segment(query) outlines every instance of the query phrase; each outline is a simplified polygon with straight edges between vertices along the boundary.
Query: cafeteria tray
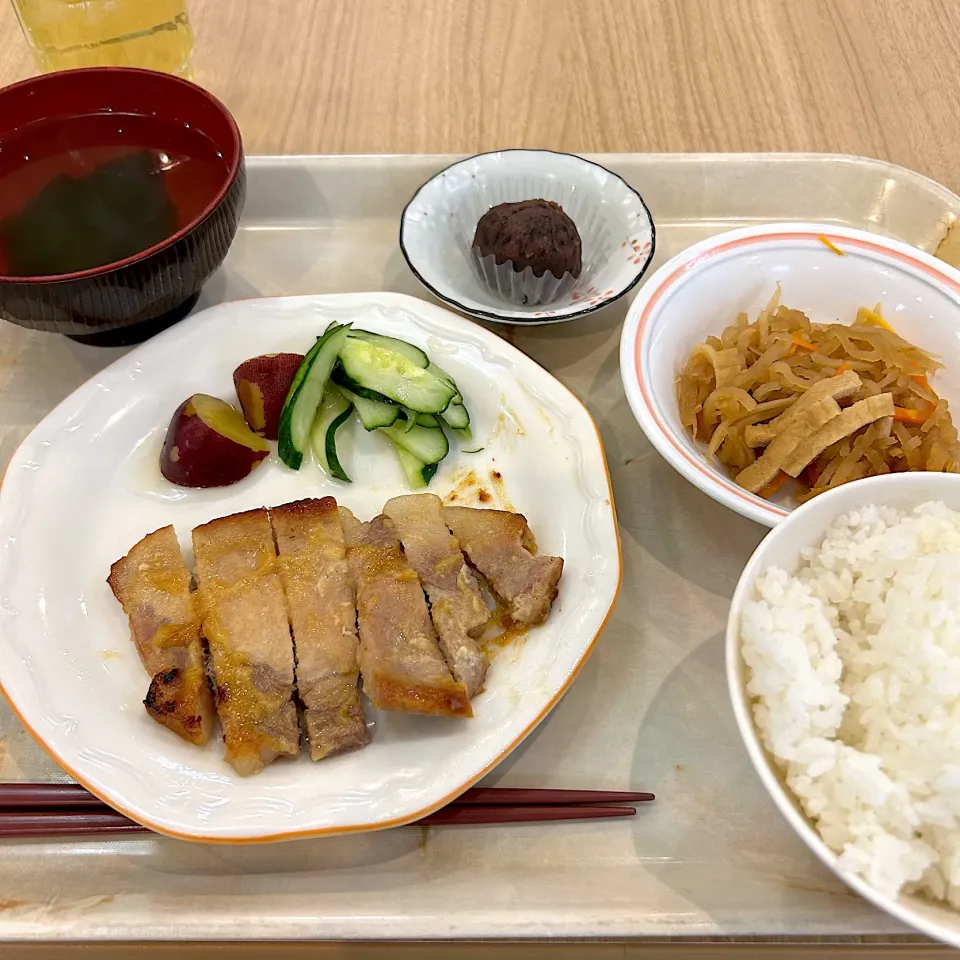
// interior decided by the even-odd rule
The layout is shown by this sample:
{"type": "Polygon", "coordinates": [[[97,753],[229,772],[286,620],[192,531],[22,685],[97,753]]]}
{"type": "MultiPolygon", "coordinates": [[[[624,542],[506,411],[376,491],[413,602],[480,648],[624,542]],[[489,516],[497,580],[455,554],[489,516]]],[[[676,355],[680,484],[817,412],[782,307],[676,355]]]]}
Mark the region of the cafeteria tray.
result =
{"type": "MultiPolygon", "coordinates": [[[[496,329],[567,384],[588,405],[600,428],[611,469],[623,542],[624,582],[617,609],[580,676],[551,716],[484,782],[521,787],[636,788],[658,794],[633,820],[501,827],[416,828],[271,845],[205,846],[161,838],[0,842],[0,939],[124,940],[724,937],[904,939],[905,929],[850,892],[817,861],[780,817],[749,765],[728,704],[723,667],[723,633],[729,599],[743,565],[766,530],[718,505],[680,478],[651,448],[630,413],[618,374],[619,333],[629,297],[606,310],[566,325],[496,329]]],[[[250,157],[248,199],[239,234],[223,268],[206,285],[199,308],[226,300],[292,294],[387,290],[426,295],[404,263],[397,241],[401,209],[417,187],[455,157],[250,157]]],[[[938,184],[898,167],[863,158],[815,155],[612,155],[595,157],[641,191],[657,224],[656,266],[686,246],[725,229],[773,220],[820,221],[881,232],[931,251],[960,209],[960,199],[938,184]]],[[[68,393],[124,351],[86,346],[4,323],[0,325],[0,468],[30,429],[68,393]]],[[[66,779],[3,705],[0,709],[0,780],[31,781],[66,779]]]]}

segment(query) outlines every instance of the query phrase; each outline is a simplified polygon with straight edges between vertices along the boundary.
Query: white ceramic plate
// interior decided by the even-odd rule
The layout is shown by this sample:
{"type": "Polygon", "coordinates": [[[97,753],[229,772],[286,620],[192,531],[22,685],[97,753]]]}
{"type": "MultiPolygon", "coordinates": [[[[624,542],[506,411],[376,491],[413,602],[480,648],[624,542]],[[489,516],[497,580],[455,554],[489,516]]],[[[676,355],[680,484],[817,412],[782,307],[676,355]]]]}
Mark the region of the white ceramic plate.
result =
{"type": "Polygon", "coordinates": [[[956,417],[960,402],[960,368],[957,364],[957,345],[960,340],[960,272],[910,245],[857,230],[819,224],[778,223],[727,232],[688,248],[655,271],[631,304],[621,338],[620,365],[625,392],[637,421],[654,446],[681,475],[718,502],[759,523],[772,527],[795,507],[786,486],[771,503],[738,487],[718,460],[706,460],[705,445],[695,443],[680,424],[675,382],[695,345],[732,323],[742,310],[754,321],[780,282],[783,304],[804,311],[815,322],[853,322],[859,306],[873,306],[879,301],[894,330],[918,346],[941,357],[945,365],[932,382],[936,390],[949,401],[956,417]],[[840,257],[822,241],[826,239],[844,253],[840,257]]]}
{"type": "Polygon", "coordinates": [[[0,683],[21,720],[69,773],[112,806],[156,830],[188,839],[229,842],[279,839],[380,828],[409,822],[447,803],[492,768],[544,718],[574,678],[603,627],[619,589],[621,566],[611,488],[599,435],[587,410],[564,386],[514,347],[473,323],[411,297],[382,293],[242,301],[213,307],[166,331],[113,364],[58,406],[29,436],[10,462],[0,494],[0,683]],[[193,526],[232,512],[314,496],[333,495],[364,519],[377,515],[386,499],[406,491],[390,446],[351,423],[340,457],[356,481],[349,485],[331,481],[312,462],[296,474],[271,458],[235,487],[204,491],[179,489],[160,479],[157,459],[169,416],[194,391],[235,399],[231,373],[242,360],[265,352],[304,351],[333,319],[408,339],[424,348],[456,378],[471,410],[478,454],[448,456],[431,487],[441,495],[458,488],[458,503],[475,503],[479,484],[494,498],[487,504],[512,506],[526,515],[543,551],[566,558],[559,598],[547,623],[497,655],[471,721],[369,712],[376,724],[367,749],[314,764],[306,758],[276,762],[255,778],[240,779],[222,759],[219,741],[199,749],[183,742],[148,718],[141,704],[148,681],[130,640],[126,619],[105,583],[110,565],[146,533],[173,522],[186,552],[193,526]]]}
{"type": "Polygon", "coordinates": [[[541,324],[571,320],[605,307],[630,290],[641,279],[655,252],[655,227],[641,195],[618,175],[595,163],[574,155],[543,150],[514,149],[477,155],[451,165],[422,185],[403,211],[399,245],[411,269],[426,288],[443,301],[474,317],[510,323],[541,324]],[[478,220],[494,205],[542,198],[560,204],[576,225],[582,241],[582,273],[571,290],[552,302],[525,306],[508,302],[478,276],[471,258],[471,247],[478,220]]]}
{"type": "Polygon", "coordinates": [[[870,503],[906,510],[928,501],[941,501],[954,510],[960,510],[960,477],[949,474],[904,473],[860,480],[824,494],[800,508],[763,540],[743,571],[732,600],[727,624],[725,656],[728,687],[739,732],[759,777],[784,817],[815,855],[843,881],[878,908],[927,935],[960,947],[960,912],[920,896],[904,894],[895,899],[877,891],[862,878],[839,868],[837,855],[824,842],[785,783],[780,769],[763,746],[754,723],[751,699],[746,690],[746,666],[741,655],[740,623],[745,602],[753,596],[753,585],[760,573],[772,565],[795,572],[803,550],[820,545],[827,527],[840,516],[870,503]]]}

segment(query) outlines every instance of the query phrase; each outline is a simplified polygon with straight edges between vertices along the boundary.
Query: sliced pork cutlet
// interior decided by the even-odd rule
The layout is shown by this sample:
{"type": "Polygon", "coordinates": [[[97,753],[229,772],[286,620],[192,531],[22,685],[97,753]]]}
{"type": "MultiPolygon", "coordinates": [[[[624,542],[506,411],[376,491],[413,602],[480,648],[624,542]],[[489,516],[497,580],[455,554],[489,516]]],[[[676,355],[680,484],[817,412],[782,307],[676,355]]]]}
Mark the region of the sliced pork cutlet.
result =
{"type": "Polygon", "coordinates": [[[429,601],[431,615],[440,646],[455,679],[463,684],[469,697],[473,697],[482,686],[488,666],[488,659],[475,639],[483,630],[491,615],[481,595],[476,576],[466,563],[457,541],[444,523],[441,498],[431,494],[413,494],[392,499],[385,504],[383,511],[401,542],[406,559],[418,576],[429,601]]]}
{"type": "Polygon", "coordinates": [[[215,710],[206,670],[205,657],[201,639],[199,609],[191,589],[191,574],[184,562],[174,528],[167,526],[146,536],[133,547],[126,556],[112,565],[108,583],[128,617],[132,637],[144,668],[152,678],[144,704],[148,713],[158,722],[189,742],[200,745],[207,742],[215,724],[215,710]]]}
{"type": "Polygon", "coordinates": [[[453,678],[441,652],[418,577],[403,556],[401,545],[385,517],[380,516],[368,523],[360,523],[349,511],[341,509],[348,563],[355,581],[360,642],[359,659],[364,692],[374,705],[380,709],[435,715],[473,716],[465,686],[453,678]]]}
{"type": "Polygon", "coordinates": [[[242,775],[253,775],[278,756],[298,754],[300,737],[294,694],[294,655],[284,595],[268,512],[263,508],[215,520],[192,531],[203,632],[208,641],[218,709],[225,740],[225,759],[242,775]]]}
{"type": "Polygon", "coordinates": [[[355,593],[346,558],[343,533],[336,499],[328,497],[287,504],[269,510],[278,550],[281,574],[295,646],[297,687],[304,710],[304,722],[313,760],[365,746],[369,739],[358,688],[359,678],[355,593]]]}
{"type": "Polygon", "coordinates": [[[511,620],[524,625],[537,625],[545,620],[558,593],[558,583],[562,574],[563,562],[562,558],[533,555],[534,538],[523,515],[504,511],[444,506],[443,518],[472,564],[486,578],[494,592],[506,603],[511,620]]]}

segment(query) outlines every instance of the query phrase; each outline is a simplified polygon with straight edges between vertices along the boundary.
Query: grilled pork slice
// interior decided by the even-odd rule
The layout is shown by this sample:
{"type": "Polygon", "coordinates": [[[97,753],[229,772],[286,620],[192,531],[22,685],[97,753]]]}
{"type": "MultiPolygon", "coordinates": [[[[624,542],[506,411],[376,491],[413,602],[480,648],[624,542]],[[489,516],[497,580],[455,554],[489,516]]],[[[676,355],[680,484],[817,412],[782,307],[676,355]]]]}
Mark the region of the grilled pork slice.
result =
{"type": "Polygon", "coordinates": [[[296,755],[299,751],[299,728],[294,700],[294,657],[284,593],[279,574],[271,526],[265,508],[215,520],[192,531],[203,631],[208,641],[218,709],[225,740],[225,758],[242,775],[252,775],[280,755],[296,755]]]}
{"type": "Polygon", "coordinates": [[[157,721],[191,743],[202,745],[209,739],[216,721],[213,700],[206,673],[205,660],[200,634],[200,618],[195,598],[191,591],[191,575],[184,562],[173,526],[167,526],[148,535],[135,545],[126,556],[112,565],[108,583],[129,618],[131,634],[144,667],[152,679],[144,704],[148,713],[157,721]]]}
{"type": "Polygon", "coordinates": [[[382,709],[437,715],[473,716],[465,687],[453,678],[438,645],[423,592],[416,574],[403,557],[400,543],[391,530],[385,517],[380,516],[368,523],[361,523],[347,510],[341,509],[347,556],[356,587],[360,642],[359,657],[364,692],[375,706],[382,709]]]}
{"type": "Polygon", "coordinates": [[[294,639],[298,693],[305,709],[303,718],[313,760],[365,746],[369,738],[358,690],[359,675],[354,588],[346,560],[343,532],[335,498],[328,497],[283,505],[269,511],[278,550],[281,575],[294,639]]]}
{"type": "Polygon", "coordinates": [[[417,574],[430,602],[430,610],[441,648],[455,679],[463,684],[469,697],[473,697],[481,687],[488,667],[488,659],[474,638],[482,632],[491,614],[482,598],[476,577],[465,561],[457,541],[447,528],[442,515],[442,500],[433,494],[415,494],[395,498],[387,502],[383,511],[401,542],[406,559],[417,574]]]}
{"type": "Polygon", "coordinates": [[[558,584],[563,568],[563,559],[554,557],[533,555],[534,538],[523,515],[503,511],[445,506],[443,510],[444,520],[471,562],[488,581],[498,596],[507,603],[510,616],[517,623],[527,625],[540,624],[545,620],[558,593],[558,584]]]}

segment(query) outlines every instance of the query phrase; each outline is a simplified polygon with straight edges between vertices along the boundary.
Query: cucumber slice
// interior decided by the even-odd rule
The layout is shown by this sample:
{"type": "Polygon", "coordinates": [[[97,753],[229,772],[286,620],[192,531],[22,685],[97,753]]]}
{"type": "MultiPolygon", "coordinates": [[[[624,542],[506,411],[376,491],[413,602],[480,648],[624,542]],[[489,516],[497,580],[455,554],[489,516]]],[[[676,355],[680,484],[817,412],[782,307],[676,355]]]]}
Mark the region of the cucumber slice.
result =
{"type": "MultiPolygon", "coordinates": [[[[417,424],[417,419],[420,415],[415,411],[410,410],[409,408],[403,407],[399,424],[406,433],[417,424]]],[[[426,416],[433,416],[431,415],[423,415],[426,416]]]]}
{"type": "MultiPolygon", "coordinates": [[[[464,405],[464,400],[454,379],[442,368],[432,362],[428,365],[428,372],[434,373],[435,375],[457,391],[451,401],[451,406],[454,405],[464,407],[463,414],[466,420],[465,426],[469,426],[469,416],[464,405]]],[[[449,426],[455,426],[451,422],[449,426]]],[[[458,427],[453,427],[456,429],[463,429],[458,427]]]]}
{"type": "Polygon", "coordinates": [[[315,454],[321,466],[328,475],[345,482],[352,482],[339,461],[336,445],[336,432],[349,418],[354,408],[335,388],[327,388],[311,430],[311,443],[315,454]]]}
{"type": "Polygon", "coordinates": [[[299,470],[310,439],[310,432],[339,352],[346,341],[350,325],[334,325],[327,330],[306,355],[294,378],[281,413],[278,434],[278,452],[282,461],[294,470],[299,470]]]}
{"type": "MultiPolygon", "coordinates": [[[[457,389],[456,381],[442,368],[438,365],[430,361],[427,367],[428,371],[447,383],[455,389],[457,389]]],[[[461,402],[463,400],[458,391],[453,402],[456,402],[456,397],[460,397],[461,402]]]]}
{"type": "Polygon", "coordinates": [[[429,414],[419,413],[402,406],[400,416],[403,422],[402,425],[405,431],[409,431],[413,426],[417,425],[432,429],[442,429],[441,421],[435,414],[429,414]]]}
{"type": "Polygon", "coordinates": [[[442,429],[440,420],[437,416],[430,414],[417,413],[414,418],[416,425],[432,429],[442,429]]]}
{"type": "Polygon", "coordinates": [[[377,345],[400,354],[420,368],[428,368],[430,364],[429,356],[421,349],[404,341],[391,337],[363,330],[351,330],[349,338],[377,345]]]}
{"type": "Polygon", "coordinates": [[[371,431],[379,427],[384,427],[392,425],[400,415],[401,408],[396,404],[383,400],[373,400],[358,395],[341,385],[337,385],[336,389],[340,392],[344,399],[353,404],[365,429],[371,431]]]}
{"type": "Polygon", "coordinates": [[[380,429],[395,445],[399,446],[427,464],[439,463],[449,452],[449,444],[443,431],[434,428],[424,427],[415,424],[408,430],[398,421],[392,426],[380,429]]]}
{"type": "Polygon", "coordinates": [[[454,429],[461,430],[467,429],[470,424],[470,417],[467,408],[461,403],[451,402],[447,409],[443,412],[442,417],[443,421],[450,427],[454,429]]]}
{"type": "Polygon", "coordinates": [[[343,384],[361,395],[366,395],[363,391],[372,391],[418,412],[425,413],[440,413],[445,410],[457,392],[456,387],[427,369],[419,367],[405,357],[380,345],[344,337],[340,352],[340,361],[347,378],[354,383],[343,384]]]}
{"type": "Polygon", "coordinates": [[[427,486],[436,474],[438,468],[438,464],[426,464],[408,451],[392,442],[410,489],[420,489],[427,486]]]}
{"type": "Polygon", "coordinates": [[[335,366],[331,375],[331,378],[335,384],[346,389],[357,396],[377,402],[391,405],[394,401],[373,390],[368,389],[350,378],[343,369],[342,364],[338,361],[335,366]]]}
{"type": "MultiPolygon", "coordinates": [[[[403,340],[365,330],[351,329],[348,339],[359,340],[391,350],[403,356],[419,367],[428,369],[433,374],[453,387],[458,389],[455,381],[451,375],[438,365],[432,362],[423,350],[403,340]]],[[[459,404],[463,403],[462,395],[458,391],[451,402],[459,404]]]]}

